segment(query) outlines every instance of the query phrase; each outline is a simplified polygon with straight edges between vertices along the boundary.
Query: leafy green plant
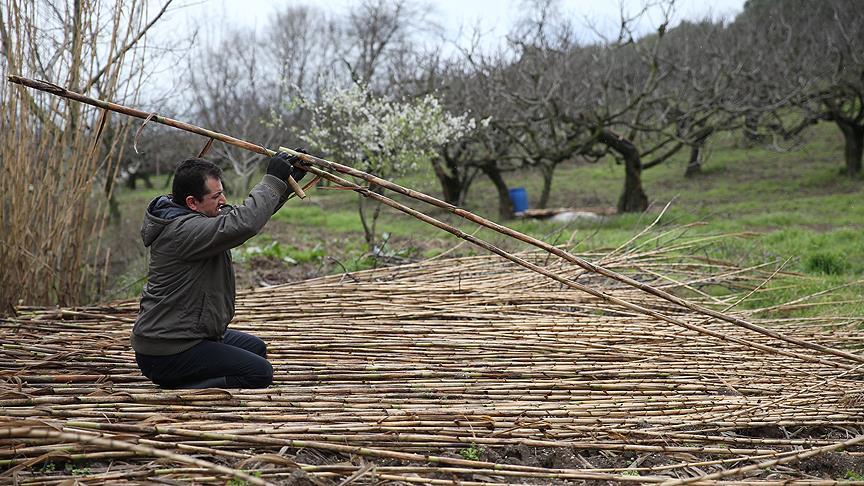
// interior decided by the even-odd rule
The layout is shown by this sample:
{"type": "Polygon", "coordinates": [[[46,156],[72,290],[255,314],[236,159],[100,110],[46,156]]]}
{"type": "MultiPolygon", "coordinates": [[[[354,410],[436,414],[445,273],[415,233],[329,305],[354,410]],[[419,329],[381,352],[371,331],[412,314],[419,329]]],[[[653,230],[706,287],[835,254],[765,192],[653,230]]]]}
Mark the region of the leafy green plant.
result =
{"type": "Polygon", "coordinates": [[[246,245],[235,250],[233,256],[240,261],[244,261],[252,258],[261,257],[269,258],[279,260],[289,264],[295,264],[321,260],[326,254],[319,244],[308,250],[302,250],[290,247],[275,240],[263,245],[257,244],[246,245]]]}
{"type": "Polygon", "coordinates": [[[480,459],[481,450],[474,442],[468,448],[462,449],[459,453],[464,459],[468,460],[477,461],[480,459]]]}
{"type": "Polygon", "coordinates": [[[324,249],[320,245],[316,245],[312,248],[307,250],[296,249],[290,253],[297,262],[303,263],[322,260],[326,255],[324,249]]]}
{"type": "Polygon", "coordinates": [[[363,254],[355,258],[343,262],[334,258],[330,260],[343,272],[353,272],[375,268],[377,263],[376,259],[374,257],[367,254],[363,254]]]}
{"type": "Polygon", "coordinates": [[[241,256],[241,259],[246,259],[258,257],[263,257],[276,259],[291,264],[296,264],[299,262],[291,256],[287,247],[276,241],[273,241],[268,244],[263,246],[254,245],[248,246],[244,246],[239,252],[241,256]]]}
{"type": "Polygon", "coordinates": [[[91,474],[91,470],[89,466],[77,466],[71,463],[66,463],[64,468],[67,473],[76,476],[87,476],[91,474]]]}

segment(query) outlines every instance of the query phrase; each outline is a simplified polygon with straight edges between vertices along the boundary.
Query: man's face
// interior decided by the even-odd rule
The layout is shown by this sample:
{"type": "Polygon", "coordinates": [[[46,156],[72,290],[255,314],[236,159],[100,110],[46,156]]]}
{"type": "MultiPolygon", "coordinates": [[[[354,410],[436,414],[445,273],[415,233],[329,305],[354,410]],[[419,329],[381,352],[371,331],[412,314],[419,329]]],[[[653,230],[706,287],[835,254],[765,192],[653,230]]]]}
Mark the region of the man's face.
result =
{"type": "Polygon", "coordinates": [[[206,193],[200,201],[196,200],[193,196],[188,196],[186,200],[187,206],[191,209],[201,213],[209,217],[214,217],[219,215],[219,208],[227,202],[223,192],[223,187],[220,179],[209,177],[205,181],[206,193]]]}

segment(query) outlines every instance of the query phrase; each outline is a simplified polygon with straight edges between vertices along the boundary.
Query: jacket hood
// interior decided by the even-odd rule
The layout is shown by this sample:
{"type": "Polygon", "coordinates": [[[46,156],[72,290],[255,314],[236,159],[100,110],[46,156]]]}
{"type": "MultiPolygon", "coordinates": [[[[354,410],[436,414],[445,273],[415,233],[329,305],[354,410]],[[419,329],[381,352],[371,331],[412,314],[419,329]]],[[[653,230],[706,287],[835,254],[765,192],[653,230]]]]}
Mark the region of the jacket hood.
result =
{"type": "Polygon", "coordinates": [[[163,195],[153,199],[148,206],[143,224],[141,230],[141,234],[144,245],[147,247],[151,245],[161,233],[165,226],[175,219],[179,217],[197,213],[185,206],[177,205],[169,196],[163,195]]]}

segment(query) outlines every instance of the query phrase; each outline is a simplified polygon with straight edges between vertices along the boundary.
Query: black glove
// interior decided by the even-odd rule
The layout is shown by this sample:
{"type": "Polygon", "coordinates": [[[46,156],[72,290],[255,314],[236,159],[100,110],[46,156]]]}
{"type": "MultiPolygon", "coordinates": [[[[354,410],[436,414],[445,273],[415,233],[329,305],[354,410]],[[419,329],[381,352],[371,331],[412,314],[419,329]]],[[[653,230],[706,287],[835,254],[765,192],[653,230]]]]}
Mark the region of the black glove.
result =
{"type": "MultiPolygon", "coordinates": [[[[298,182],[306,176],[306,171],[302,169],[298,166],[294,165],[294,161],[299,161],[301,160],[298,156],[293,156],[292,161],[293,172],[292,173],[292,177],[298,182]]],[[[296,152],[309,155],[305,149],[299,147],[294,149],[296,152]]]]}
{"type": "Polygon", "coordinates": [[[300,160],[297,156],[290,155],[285,152],[280,152],[275,155],[267,158],[267,173],[285,181],[291,176],[295,181],[299,181],[305,176],[306,172],[299,168],[292,165],[300,160]]]}

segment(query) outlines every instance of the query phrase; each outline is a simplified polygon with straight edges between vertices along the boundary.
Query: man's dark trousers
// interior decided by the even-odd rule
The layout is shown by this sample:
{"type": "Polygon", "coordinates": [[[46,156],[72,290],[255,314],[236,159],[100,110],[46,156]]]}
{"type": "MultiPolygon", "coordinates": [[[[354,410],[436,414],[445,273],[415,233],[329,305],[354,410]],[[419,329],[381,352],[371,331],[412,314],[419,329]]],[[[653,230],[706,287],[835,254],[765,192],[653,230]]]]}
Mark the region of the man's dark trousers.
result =
{"type": "Polygon", "coordinates": [[[143,374],[157,384],[166,388],[265,388],[272,383],[273,369],[266,357],[266,345],[261,339],[253,335],[228,329],[222,342],[204,340],[187,350],[177,354],[165,356],[142,355],[136,352],[136,359],[143,374]]]}

